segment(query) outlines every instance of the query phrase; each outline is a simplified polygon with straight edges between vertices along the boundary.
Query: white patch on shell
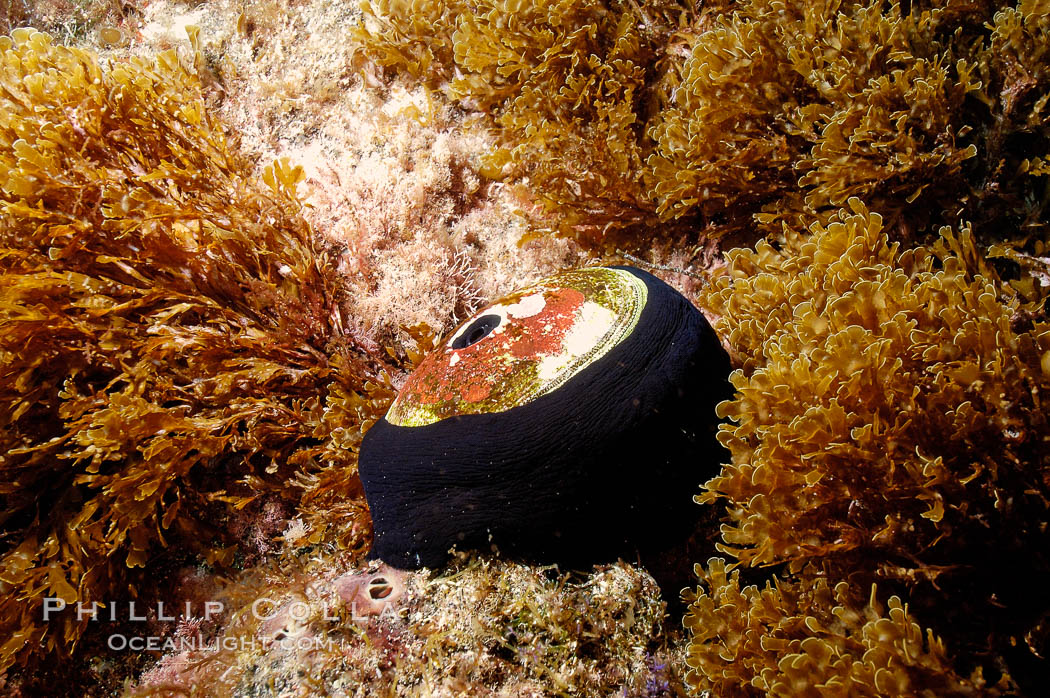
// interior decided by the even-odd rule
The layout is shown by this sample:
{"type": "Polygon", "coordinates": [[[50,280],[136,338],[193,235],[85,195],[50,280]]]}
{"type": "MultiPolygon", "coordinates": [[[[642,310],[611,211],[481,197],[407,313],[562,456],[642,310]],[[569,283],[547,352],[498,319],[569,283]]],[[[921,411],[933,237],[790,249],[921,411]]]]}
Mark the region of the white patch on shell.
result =
{"type": "Polygon", "coordinates": [[[451,367],[456,365],[460,361],[460,357],[457,351],[453,351],[451,356],[449,360],[449,366],[451,367]]]}
{"type": "Polygon", "coordinates": [[[578,312],[577,318],[565,338],[562,352],[556,355],[543,357],[538,364],[538,376],[541,381],[552,381],[575,360],[591,351],[608,333],[616,321],[616,316],[611,310],[594,302],[586,301],[578,312]]]}
{"type": "Polygon", "coordinates": [[[546,304],[543,292],[531,294],[523,298],[516,303],[505,306],[506,313],[512,318],[526,318],[534,316],[543,310],[546,304]]]}

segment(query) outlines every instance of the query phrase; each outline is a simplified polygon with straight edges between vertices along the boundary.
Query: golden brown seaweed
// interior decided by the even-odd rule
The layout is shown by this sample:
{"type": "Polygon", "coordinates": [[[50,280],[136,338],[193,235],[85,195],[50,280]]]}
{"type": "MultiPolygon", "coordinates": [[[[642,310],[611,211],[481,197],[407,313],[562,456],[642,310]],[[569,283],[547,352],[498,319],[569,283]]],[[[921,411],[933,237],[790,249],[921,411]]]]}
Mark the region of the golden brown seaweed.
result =
{"type": "Polygon", "coordinates": [[[734,4],[710,3],[696,9],[672,3],[603,2],[505,5],[472,0],[454,3],[364,2],[366,22],[357,35],[366,53],[382,65],[412,73],[465,108],[481,112],[502,143],[489,157],[489,176],[518,178],[546,214],[533,222],[534,231],[571,234],[598,251],[647,250],[655,240],[670,240],[679,248],[726,233],[781,235],[782,225],[804,226],[814,219],[824,222],[853,195],[884,216],[896,235],[931,240],[940,226],[971,220],[986,250],[1023,270],[1013,284],[1033,305],[1046,296],[1032,274],[1045,272],[1047,182],[1050,133],[1045,112],[1050,89],[1046,8],[1030,0],[1001,8],[996,3],[943,0],[926,3],[754,0],[734,4]]]}
{"type": "MultiPolygon", "coordinates": [[[[746,566],[785,565],[789,577],[813,566],[833,584],[845,580],[865,588],[873,584],[905,594],[920,621],[940,634],[957,657],[1006,653],[1035,628],[1048,605],[1033,591],[1046,580],[1050,500],[1050,463],[1045,445],[1050,433],[1043,397],[1050,388],[1050,324],[1020,317],[1018,304],[991,271],[982,268],[969,230],[943,230],[940,244],[907,250],[889,240],[880,218],[855,200],[829,224],[792,236],[779,251],[767,243],[729,253],[729,268],[702,297],[720,319],[716,326],[742,359],[732,378],[737,397],[720,405],[720,414],[730,419],[719,435],[733,457],[697,500],[727,507],[720,548],[746,566]]],[[[722,682],[715,671],[705,681],[722,682]]]]}
{"type": "Polygon", "coordinates": [[[685,680],[695,690],[711,690],[724,697],[756,695],[779,696],[961,696],[978,694],[972,685],[955,675],[942,642],[928,630],[924,632],[899,597],[891,596],[884,606],[877,600],[877,587],[871,586],[869,599],[857,598],[856,590],[843,580],[831,588],[826,578],[803,575],[795,584],[774,580],[763,587],[741,585],[739,571],[728,573],[724,559],[714,558],[700,572],[707,589],[687,596],[691,604],[683,623],[693,634],[686,661],[691,669],[685,680]]]}
{"type": "Polygon", "coordinates": [[[497,180],[514,174],[528,177],[530,194],[545,212],[542,228],[603,243],[608,232],[657,222],[654,205],[643,189],[645,127],[650,85],[655,82],[662,48],[688,8],[672,0],[639,4],[632,2],[523,2],[512,7],[490,1],[404,3],[381,1],[363,3],[367,21],[357,34],[367,54],[379,64],[407,71],[466,107],[488,114],[502,144],[489,155],[484,173],[497,180]]]}
{"type": "Polygon", "coordinates": [[[237,543],[224,523],[229,516],[273,498],[304,504],[313,540],[337,540],[360,551],[367,542],[368,518],[356,473],[355,450],[367,421],[381,415],[390,394],[380,379],[381,364],[343,335],[340,285],[326,254],[300,213],[295,191],[301,172],[284,161],[273,164],[259,182],[208,114],[197,79],[171,51],[151,60],[102,64],[89,52],[57,46],[43,33],[20,29],[0,40],[0,496],[3,513],[0,669],[72,649],[89,622],[69,612],[44,623],[40,605],[45,597],[90,604],[135,596],[141,568],[153,569],[165,546],[198,553],[218,567],[233,563],[237,543]]]}

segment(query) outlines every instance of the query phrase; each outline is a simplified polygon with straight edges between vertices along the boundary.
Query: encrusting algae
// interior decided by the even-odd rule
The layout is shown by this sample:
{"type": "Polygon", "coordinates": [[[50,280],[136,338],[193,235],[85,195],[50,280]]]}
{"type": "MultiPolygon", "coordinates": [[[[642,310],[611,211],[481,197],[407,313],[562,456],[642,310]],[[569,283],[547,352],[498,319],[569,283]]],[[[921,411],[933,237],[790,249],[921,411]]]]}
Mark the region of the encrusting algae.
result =
{"type": "Polygon", "coordinates": [[[401,572],[376,564],[352,567],[344,560],[323,555],[285,570],[242,575],[237,592],[243,599],[231,615],[233,619],[210,643],[224,648],[217,651],[171,653],[123,695],[133,698],[185,695],[191,685],[207,687],[207,696],[307,695],[460,696],[622,695],[631,698],[683,695],[684,688],[670,665],[680,663],[680,649],[670,649],[659,588],[644,570],[622,563],[597,567],[587,576],[496,559],[460,556],[441,572],[401,572]],[[258,598],[267,600],[260,613],[251,611],[258,598]]]}
{"type": "Polygon", "coordinates": [[[409,73],[469,109],[485,115],[497,129],[498,147],[489,155],[483,173],[494,179],[529,177],[529,192],[549,215],[544,217],[544,229],[600,237],[606,229],[637,228],[658,222],[655,207],[640,184],[645,168],[644,132],[647,101],[669,36],[677,27],[685,5],[667,0],[645,3],[645,20],[638,16],[634,2],[522,2],[513,7],[490,1],[401,3],[381,0],[361,4],[367,18],[356,34],[365,52],[378,64],[409,73]]]}

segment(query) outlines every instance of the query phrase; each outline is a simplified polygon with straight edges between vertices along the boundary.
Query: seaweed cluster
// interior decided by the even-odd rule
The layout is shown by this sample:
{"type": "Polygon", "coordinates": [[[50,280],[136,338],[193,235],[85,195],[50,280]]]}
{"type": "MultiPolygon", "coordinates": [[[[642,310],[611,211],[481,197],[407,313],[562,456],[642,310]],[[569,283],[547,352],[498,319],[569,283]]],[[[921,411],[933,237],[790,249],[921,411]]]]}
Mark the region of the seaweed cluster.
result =
{"type": "MultiPolygon", "coordinates": [[[[834,605],[855,609],[876,582],[882,594],[899,592],[919,620],[945,638],[956,665],[978,687],[1002,671],[1023,682],[1045,653],[1047,602],[1037,591],[1050,577],[1050,464],[1046,447],[1050,434],[1043,397],[1050,391],[1050,322],[1029,318],[977,254],[970,231],[943,229],[938,244],[908,249],[889,241],[880,218],[854,199],[832,222],[789,237],[779,250],[767,243],[728,253],[729,269],[704,294],[703,302],[721,317],[717,326],[743,359],[731,378],[737,395],[718,409],[729,420],[718,435],[733,457],[697,500],[726,505],[720,548],[746,567],[779,565],[784,579],[816,600],[834,590],[834,605]]],[[[731,593],[734,584],[709,572],[710,596],[703,594],[692,608],[694,684],[719,689],[733,685],[741,668],[724,663],[734,635],[704,630],[713,599],[731,593]]],[[[777,619],[752,632],[765,636],[751,669],[756,677],[784,664],[777,619]]],[[[763,607],[792,605],[787,594],[750,590],[743,592],[752,622],[763,607]]],[[[944,649],[933,639],[929,647],[896,645],[900,662],[927,651],[943,667],[944,649]]],[[[819,612],[816,625],[794,628],[795,637],[828,638],[819,612]]],[[[837,671],[830,663],[811,685],[830,681],[837,671]]],[[[858,625],[847,634],[867,633],[858,625]]]]}
{"type": "MultiPolygon", "coordinates": [[[[535,231],[571,234],[602,252],[620,247],[648,251],[658,239],[682,248],[703,238],[734,234],[753,240],[755,233],[779,235],[783,224],[806,226],[813,219],[824,222],[853,195],[884,215],[890,228],[933,240],[939,227],[965,219],[987,232],[981,241],[1008,265],[1025,267],[1046,248],[1046,164],[1050,143],[1046,109],[1050,83],[1046,8],[1032,0],[1001,7],[998,3],[943,0],[922,3],[758,0],[705,4],[699,9],[676,3],[599,2],[508,5],[471,0],[462,2],[364,3],[363,49],[378,62],[417,75],[465,108],[480,110],[501,144],[489,157],[490,177],[527,176],[528,190],[547,214],[534,222],[535,231]]],[[[1044,296],[1027,274],[1015,274],[1032,302],[1044,296]]]]}
{"type": "Polygon", "coordinates": [[[973,695],[973,687],[960,680],[953,672],[944,645],[928,631],[924,633],[897,595],[889,598],[885,609],[877,599],[875,585],[868,600],[860,599],[847,582],[842,581],[831,588],[826,578],[804,578],[794,583],[778,582],[761,589],[753,585],[741,587],[739,570],[728,574],[724,560],[714,558],[702,575],[710,591],[686,597],[693,603],[683,622],[693,636],[686,662],[695,669],[691,684],[716,685],[718,696],[746,695],[757,691],[773,696],[824,695],[864,696],[973,695]],[[707,681],[697,681],[697,676],[709,677],[707,681]]]}
{"type": "MultiPolygon", "coordinates": [[[[783,224],[805,227],[813,220],[824,222],[854,195],[883,216],[898,236],[931,241],[941,226],[970,221],[986,246],[1005,241],[992,255],[1017,258],[1017,250],[1041,256],[1047,244],[1045,159],[1050,147],[1046,105],[1050,89],[1047,9],[1034,1],[1003,7],[995,3],[773,2],[758,0],[741,4],[709,30],[688,34],[689,55],[672,78],[671,102],[660,110],[653,124],[652,189],[664,217],[698,213],[707,233],[754,228],[765,234],[779,235],[783,224]]],[[[1046,296],[1030,278],[1019,284],[1033,301],[1046,296]]]]}
{"type": "MultiPolygon", "coordinates": [[[[670,104],[660,112],[652,129],[657,145],[653,156],[654,190],[662,212],[673,217],[698,210],[706,221],[716,216],[739,217],[731,225],[747,227],[756,211],[766,226],[772,217],[821,211],[842,205],[849,196],[914,203],[932,179],[954,185],[963,163],[977,154],[975,146],[957,135],[952,125],[968,94],[981,88],[965,58],[954,59],[949,41],[961,17],[942,8],[904,13],[898,4],[841,2],[789,3],[747,2],[711,29],[687,35],[689,54],[676,73],[670,104]]],[[[937,197],[956,188],[947,186],[930,192],[937,197]]]]}
{"type": "Polygon", "coordinates": [[[32,665],[45,656],[68,657],[89,622],[70,613],[44,621],[40,606],[45,597],[83,603],[116,601],[142,593],[142,575],[164,569],[165,547],[181,556],[198,556],[222,570],[237,562],[238,542],[229,518],[283,500],[303,512],[311,542],[326,540],[359,551],[368,543],[368,517],[356,472],[356,447],[369,421],[382,415],[390,398],[382,361],[361,349],[343,331],[343,292],[326,252],[302,217],[296,192],[300,169],[278,161],[258,180],[208,113],[196,73],[173,52],[104,66],[90,52],[54,45],[47,34],[21,29],[0,40],[0,435],[0,581],[1,668],[32,665]]]}
{"type": "Polygon", "coordinates": [[[362,4],[367,20],[356,33],[366,53],[378,64],[407,72],[463,106],[487,114],[497,133],[497,144],[481,173],[493,179],[528,176],[530,194],[545,213],[541,229],[600,239],[607,229],[638,228],[656,222],[655,207],[641,182],[645,168],[645,127],[651,85],[656,79],[664,46],[687,6],[674,0],[644,3],[644,13],[634,2],[521,2],[511,6],[490,0],[402,3],[379,0],[362,4]]]}

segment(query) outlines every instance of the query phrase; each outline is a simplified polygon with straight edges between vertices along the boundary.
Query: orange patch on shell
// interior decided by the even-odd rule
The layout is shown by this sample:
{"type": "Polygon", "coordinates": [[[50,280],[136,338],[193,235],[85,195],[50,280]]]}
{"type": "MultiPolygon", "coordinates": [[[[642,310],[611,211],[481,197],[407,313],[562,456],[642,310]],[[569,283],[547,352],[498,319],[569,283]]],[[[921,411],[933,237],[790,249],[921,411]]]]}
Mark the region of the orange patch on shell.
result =
{"type": "Polygon", "coordinates": [[[545,306],[540,312],[525,318],[518,318],[508,315],[497,329],[476,343],[461,349],[446,348],[427,357],[416,370],[401,391],[408,399],[424,405],[455,402],[476,403],[489,397],[502,385],[506,384],[521,369],[523,363],[536,363],[545,356],[555,355],[563,350],[565,337],[577,319],[577,313],[585,301],[584,295],[576,289],[558,288],[544,292],[545,306]],[[452,355],[459,355],[459,361],[452,363],[452,355]]]}

